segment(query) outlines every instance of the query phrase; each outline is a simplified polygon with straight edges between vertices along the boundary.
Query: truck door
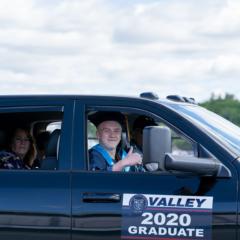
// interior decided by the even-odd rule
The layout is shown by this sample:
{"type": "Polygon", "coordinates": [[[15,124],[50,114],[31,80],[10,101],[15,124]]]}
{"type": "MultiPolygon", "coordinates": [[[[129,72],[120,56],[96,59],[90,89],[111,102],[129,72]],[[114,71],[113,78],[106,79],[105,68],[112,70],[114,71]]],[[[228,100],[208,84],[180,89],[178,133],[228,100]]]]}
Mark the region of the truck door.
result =
{"type": "MultiPolygon", "coordinates": [[[[72,174],[72,226],[73,232],[72,239],[76,240],[85,239],[181,239],[236,239],[237,188],[238,184],[237,177],[237,173],[234,166],[230,163],[227,166],[231,173],[231,178],[214,178],[200,177],[196,175],[187,175],[167,171],[127,172],[110,172],[92,171],[88,170],[88,162],[87,149],[79,146],[85,146],[88,144],[86,138],[87,122],[85,106],[79,102],[76,108],[73,166],[74,170],[72,174]],[[165,205],[166,208],[153,212],[153,208],[149,208],[147,213],[140,218],[135,219],[131,207],[138,209],[140,201],[142,203],[145,196],[148,200],[147,201],[159,206],[165,205]],[[131,205],[126,199],[130,196],[136,196],[134,199],[137,205],[131,205]],[[200,206],[203,201],[209,201],[209,204],[200,206]],[[171,217],[176,218],[174,221],[169,223],[171,217]],[[166,234],[164,236],[164,231],[171,231],[166,234]],[[185,208],[183,212],[181,205],[185,208]],[[125,203],[130,205],[126,207],[125,203]]],[[[176,145],[179,149],[172,148],[178,155],[183,153],[181,146],[190,146],[190,154],[199,154],[195,147],[199,144],[186,136],[182,136],[176,129],[170,129],[179,137],[179,141],[174,141],[176,145]]],[[[131,111],[135,114],[144,114],[139,110],[113,106],[121,112],[131,111]]],[[[105,105],[102,109],[106,110],[109,106],[105,105]]],[[[97,106],[101,105],[100,101],[97,106]]]]}
{"type": "MultiPolygon", "coordinates": [[[[36,129],[33,127],[56,122],[61,123],[61,138],[56,141],[52,138],[52,134],[50,134],[50,138],[48,143],[46,143],[47,147],[55,141],[55,145],[51,147],[55,155],[51,155],[46,149],[46,156],[42,161],[47,161],[36,168],[30,169],[0,169],[0,238],[5,240],[30,239],[40,240],[47,239],[71,239],[71,225],[70,176],[69,169],[70,163],[69,158],[70,140],[70,133],[67,129],[70,127],[71,110],[71,106],[56,102],[56,105],[50,106],[46,106],[40,105],[32,106],[33,102],[31,102],[29,107],[17,100],[20,106],[5,108],[0,108],[0,114],[1,150],[6,150],[6,142],[7,136],[15,127],[19,126],[20,123],[39,131],[44,129],[36,129]],[[52,158],[56,164],[54,167],[46,167],[52,158]],[[57,141],[61,141],[58,146],[57,141]]],[[[49,131],[53,133],[53,129],[45,129],[49,131]]]]}

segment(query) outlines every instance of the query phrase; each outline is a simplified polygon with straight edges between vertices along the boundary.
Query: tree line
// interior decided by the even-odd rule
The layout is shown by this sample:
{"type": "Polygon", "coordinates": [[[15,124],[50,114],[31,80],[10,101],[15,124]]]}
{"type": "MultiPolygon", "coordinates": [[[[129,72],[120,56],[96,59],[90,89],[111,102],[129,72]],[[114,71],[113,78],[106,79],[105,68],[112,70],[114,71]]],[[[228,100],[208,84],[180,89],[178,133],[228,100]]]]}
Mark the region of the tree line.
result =
{"type": "Polygon", "coordinates": [[[240,126],[240,102],[238,99],[237,100],[233,94],[226,93],[224,97],[215,95],[213,93],[210,98],[210,99],[204,102],[199,104],[200,105],[218,114],[226,119],[227,119],[237,125],[240,126]]]}

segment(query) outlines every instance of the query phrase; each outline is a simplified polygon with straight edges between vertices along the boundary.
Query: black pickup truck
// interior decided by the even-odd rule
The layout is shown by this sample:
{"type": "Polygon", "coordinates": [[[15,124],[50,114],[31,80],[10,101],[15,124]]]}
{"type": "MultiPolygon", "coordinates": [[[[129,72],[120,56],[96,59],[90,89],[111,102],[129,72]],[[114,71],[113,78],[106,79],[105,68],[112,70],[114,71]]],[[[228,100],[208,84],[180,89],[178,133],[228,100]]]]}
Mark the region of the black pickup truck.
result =
{"type": "Polygon", "coordinates": [[[12,129],[22,123],[29,126],[33,137],[44,130],[50,133],[44,158],[38,168],[26,169],[0,169],[0,239],[42,240],[51,239],[64,240],[95,239],[153,239],[166,240],[227,239],[231,240],[240,239],[239,214],[240,128],[217,115],[195,104],[193,99],[176,96],[169,96],[165,99],[158,99],[157,95],[145,93],[138,97],[88,96],[0,96],[0,150],[7,150],[7,138],[12,129]],[[92,123],[88,120],[88,116],[97,111],[119,111],[126,117],[126,127],[122,134],[124,141],[131,142],[133,121],[139,116],[151,117],[157,124],[147,127],[143,130],[143,166],[146,172],[128,172],[90,171],[88,151],[97,141],[92,123]]]}

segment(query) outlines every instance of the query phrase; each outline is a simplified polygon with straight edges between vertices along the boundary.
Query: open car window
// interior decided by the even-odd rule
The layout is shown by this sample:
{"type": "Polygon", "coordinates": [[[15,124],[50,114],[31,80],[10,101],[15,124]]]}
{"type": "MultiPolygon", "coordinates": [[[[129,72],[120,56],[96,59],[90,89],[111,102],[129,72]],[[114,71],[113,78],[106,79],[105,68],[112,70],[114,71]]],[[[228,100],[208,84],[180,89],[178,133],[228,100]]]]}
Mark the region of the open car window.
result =
{"type": "MultiPolygon", "coordinates": [[[[139,114],[132,112],[120,112],[124,115],[125,119],[124,125],[122,127],[121,141],[119,142],[118,149],[123,149],[127,153],[132,145],[133,149],[134,147],[134,151],[138,152],[144,156],[143,147],[143,132],[144,128],[151,126],[166,127],[170,129],[171,135],[171,143],[170,150],[172,154],[180,156],[198,156],[195,145],[192,141],[182,134],[176,131],[170,127],[166,125],[163,121],[159,121],[159,119],[155,119],[147,115],[139,114]],[[139,119],[145,121],[150,121],[149,124],[145,124],[140,121],[138,121],[139,119]]],[[[87,144],[89,153],[95,146],[99,144],[99,140],[96,135],[97,127],[88,118],[87,131],[87,137],[88,135],[87,144]]],[[[158,145],[157,141],[155,144],[158,145]]],[[[92,113],[88,113],[91,115],[92,113]]]]}
{"type": "Polygon", "coordinates": [[[0,169],[9,169],[48,170],[58,170],[58,162],[59,156],[58,154],[60,145],[61,127],[63,119],[63,111],[54,111],[34,110],[24,112],[23,109],[20,113],[16,108],[16,111],[12,110],[8,112],[0,112],[0,169]],[[21,154],[21,145],[27,144],[26,149],[21,154]],[[30,142],[22,143],[22,141],[28,140],[30,138],[30,142]],[[24,136],[16,136],[16,131],[20,134],[24,136]],[[21,165],[14,165],[17,160],[21,165]],[[18,144],[20,147],[16,147],[15,144],[18,144]],[[24,134],[28,134],[27,138],[24,134]]]}

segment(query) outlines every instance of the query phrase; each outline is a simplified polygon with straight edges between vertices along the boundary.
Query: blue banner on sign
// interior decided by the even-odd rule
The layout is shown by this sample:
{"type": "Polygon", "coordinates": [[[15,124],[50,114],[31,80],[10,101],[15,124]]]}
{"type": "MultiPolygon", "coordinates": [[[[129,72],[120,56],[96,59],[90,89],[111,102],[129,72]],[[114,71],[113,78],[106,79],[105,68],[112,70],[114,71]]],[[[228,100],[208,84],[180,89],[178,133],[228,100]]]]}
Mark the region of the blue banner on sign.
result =
{"type": "Polygon", "coordinates": [[[184,196],[172,195],[158,195],[136,194],[123,194],[122,213],[122,239],[157,239],[162,240],[164,239],[171,240],[169,239],[182,240],[192,239],[211,240],[212,213],[213,197],[184,196]]]}

